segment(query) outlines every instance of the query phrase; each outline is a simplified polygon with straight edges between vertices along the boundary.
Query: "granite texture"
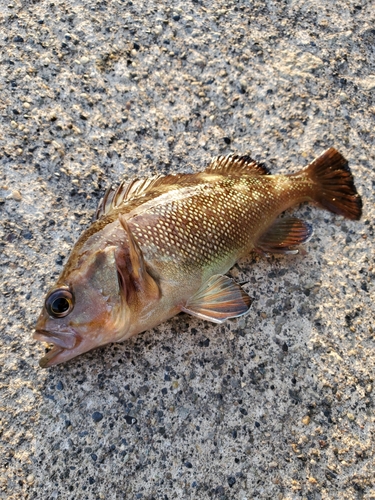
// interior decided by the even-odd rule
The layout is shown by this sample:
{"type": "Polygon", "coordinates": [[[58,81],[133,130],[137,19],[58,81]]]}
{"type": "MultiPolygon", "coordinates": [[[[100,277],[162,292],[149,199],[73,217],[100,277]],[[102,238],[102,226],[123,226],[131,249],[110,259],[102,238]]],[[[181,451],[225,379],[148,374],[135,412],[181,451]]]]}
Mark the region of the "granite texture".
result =
{"type": "Polygon", "coordinates": [[[375,11],[371,2],[357,1],[162,1],[6,1],[0,9],[0,276],[0,499],[221,499],[307,499],[375,499],[374,317],[375,55],[375,11]],[[348,158],[365,206],[361,222],[351,222],[307,205],[292,212],[314,224],[314,236],[298,255],[266,258],[251,256],[230,272],[255,299],[249,316],[217,326],[182,314],[133,340],[99,349],[58,367],[42,371],[37,362],[45,349],[30,337],[45,294],[59,274],[75,240],[90,221],[105,187],[121,179],[161,172],[188,172],[202,169],[213,155],[248,152],[276,172],[293,172],[332,145],[348,158]]]}

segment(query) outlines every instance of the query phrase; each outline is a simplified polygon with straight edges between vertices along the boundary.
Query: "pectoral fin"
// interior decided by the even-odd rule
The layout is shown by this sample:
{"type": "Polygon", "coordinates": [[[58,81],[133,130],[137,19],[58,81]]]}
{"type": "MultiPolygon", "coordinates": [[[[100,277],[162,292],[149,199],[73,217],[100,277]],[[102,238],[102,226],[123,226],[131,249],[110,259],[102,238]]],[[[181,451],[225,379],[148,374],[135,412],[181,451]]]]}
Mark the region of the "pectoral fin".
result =
{"type": "Polygon", "coordinates": [[[312,237],[313,230],[311,225],[297,218],[290,217],[276,220],[272,226],[260,238],[256,246],[256,250],[266,253],[272,253],[295,254],[299,251],[293,247],[306,242],[312,237]]]}
{"type": "Polygon", "coordinates": [[[230,318],[241,316],[248,312],[251,304],[251,299],[242,288],[229,277],[220,275],[215,275],[210,278],[188,301],[182,310],[187,313],[205,320],[211,321],[217,323],[221,323],[230,318]]]}

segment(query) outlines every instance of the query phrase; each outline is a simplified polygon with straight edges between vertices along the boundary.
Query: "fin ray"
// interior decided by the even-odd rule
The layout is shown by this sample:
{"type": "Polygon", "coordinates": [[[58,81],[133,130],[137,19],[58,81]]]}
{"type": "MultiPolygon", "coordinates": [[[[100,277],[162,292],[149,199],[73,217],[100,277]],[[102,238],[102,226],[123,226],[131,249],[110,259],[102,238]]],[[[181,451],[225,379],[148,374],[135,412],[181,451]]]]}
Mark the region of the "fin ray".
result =
{"type": "Polygon", "coordinates": [[[220,156],[212,160],[205,170],[206,173],[229,175],[269,175],[270,173],[265,165],[257,162],[247,155],[242,156],[230,154],[226,156],[220,156]]]}
{"type": "Polygon", "coordinates": [[[166,177],[160,174],[151,177],[138,179],[134,179],[130,181],[124,181],[116,188],[110,186],[106,191],[103,197],[100,201],[95,215],[95,219],[99,219],[103,216],[108,214],[113,210],[125,203],[150,191],[160,179],[166,177]]]}
{"type": "Polygon", "coordinates": [[[151,197],[157,196],[161,194],[174,189],[178,190],[188,186],[196,187],[198,181],[202,181],[202,172],[196,173],[187,173],[171,174],[167,175],[161,174],[145,178],[131,180],[122,182],[117,188],[109,187],[103,197],[100,201],[94,219],[96,220],[110,213],[124,204],[130,204],[139,199],[141,204],[151,197]]]}
{"type": "Polygon", "coordinates": [[[223,323],[226,319],[240,316],[246,314],[250,307],[252,301],[248,294],[237,284],[229,277],[221,275],[214,275],[205,283],[201,287],[188,301],[182,309],[185,312],[194,316],[217,323],[223,323]]]}
{"type": "Polygon", "coordinates": [[[313,229],[311,225],[306,222],[294,217],[286,217],[288,218],[277,219],[265,233],[259,239],[256,246],[256,250],[266,253],[290,253],[295,254],[299,251],[293,247],[305,243],[310,239],[313,233],[313,229]]]}
{"type": "Polygon", "coordinates": [[[360,220],[362,213],[362,200],[355,187],[353,177],[347,161],[335,148],[330,148],[317,158],[305,169],[301,172],[296,174],[291,174],[290,177],[301,178],[307,178],[313,182],[312,194],[311,198],[321,206],[332,212],[353,220],[360,220]]]}

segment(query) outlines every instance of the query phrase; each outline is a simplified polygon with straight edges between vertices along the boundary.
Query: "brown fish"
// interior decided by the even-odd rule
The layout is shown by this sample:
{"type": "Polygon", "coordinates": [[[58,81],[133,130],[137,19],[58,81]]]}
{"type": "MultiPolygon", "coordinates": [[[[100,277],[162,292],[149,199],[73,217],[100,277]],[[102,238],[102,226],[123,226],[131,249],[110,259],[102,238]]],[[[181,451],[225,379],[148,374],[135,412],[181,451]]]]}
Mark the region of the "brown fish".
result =
{"type": "Polygon", "coordinates": [[[40,361],[41,368],[61,363],[92,349],[111,342],[120,342],[136,334],[154,327],[181,311],[218,323],[247,313],[252,300],[239,285],[224,275],[237,261],[253,250],[276,253],[297,253],[296,246],[307,241],[313,232],[310,224],[293,217],[277,218],[285,209],[306,201],[312,201],[324,208],[353,220],[361,218],[362,201],[355,188],[347,161],[332,147],[299,173],[286,175],[270,175],[267,169],[247,156],[218,157],[202,173],[159,176],[123,183],[115,190],[109,188],[99,205],[95,221],[82,235],[74,247],[65,267],[56,284],[48,294],[36,326],[35,339],[55,345],[40,361]]]}

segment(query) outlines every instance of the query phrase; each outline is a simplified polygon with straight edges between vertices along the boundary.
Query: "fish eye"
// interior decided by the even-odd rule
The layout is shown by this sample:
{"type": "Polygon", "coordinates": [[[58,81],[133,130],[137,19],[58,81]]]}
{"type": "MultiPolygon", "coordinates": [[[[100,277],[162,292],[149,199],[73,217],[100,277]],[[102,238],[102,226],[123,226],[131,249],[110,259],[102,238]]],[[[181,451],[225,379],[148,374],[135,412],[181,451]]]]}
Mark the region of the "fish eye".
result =
{"type": "Polygon", "coordinates": [[[66,316],[73,310],[74,306],[74,299],[72,293],[66,288],[60,288],[60,289],[52,291],[47,297],[45,301],[45,306],[48,313],[51,317],[56,318],[61,318],[66,316]]]}

